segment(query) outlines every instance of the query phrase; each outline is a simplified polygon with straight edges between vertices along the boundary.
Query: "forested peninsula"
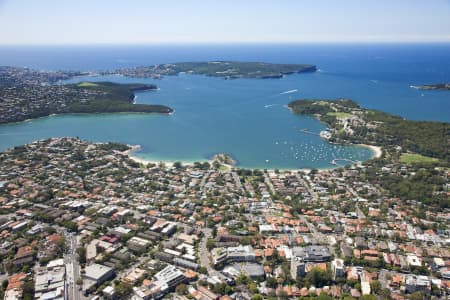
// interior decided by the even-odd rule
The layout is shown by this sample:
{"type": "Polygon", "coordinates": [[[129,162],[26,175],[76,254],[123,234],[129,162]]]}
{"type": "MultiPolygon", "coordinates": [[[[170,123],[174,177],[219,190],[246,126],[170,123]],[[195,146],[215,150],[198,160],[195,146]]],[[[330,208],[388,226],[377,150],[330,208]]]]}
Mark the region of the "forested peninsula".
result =
{"type": "Polygon", "coordinates": [[[387,149],[400,148],[404,151],[418,154],[442,160],[449,160],[449,155],[450,123],[441,122],[419,121],[406,120],[398,116],[376,110],[366,109],[361,108],[357,103],[348,99],[328,100],[312,99],[291,101],[288,106],[293,112],[298,114],[315,116],[321,121],[325,123],[329,126],[331,134],[328,140],[338,143],[347,143],[377,145],[387,149]]]}
{"type": "Polygon", "coordinates": [[[164,76],[177,75],[183,73],[202,75],[227,79],[250,78],[261,79],[276,78],[280,78],[286,75],[297,73],[309,72],[313,72],[317,70],[316,65],[302,64],[279,64],[260,62],[247,62],[225,61],[209,61],[207,62],[184,62],[146,66],[123,69],[116,70],[109,73],[132,77],[153,78],[160,78],[164,76]]]}
{"type": "Polygon", "coordinates": [[[146,90],[157,90],[157,85],[133,84],[122,84],[107,82],[83,82],[78,84],[56,84],[52,85],[34,84],[19,84],[12,86],[0,86],[0,123],[6,123],[17,122],[40,117],[48,116],[54,114],[83,113],[105,113],[128,112],[151,113],[160,113],[167,114],[173,112],[172,108],[162,105],[134,104],[135,92],[146,90]]]}

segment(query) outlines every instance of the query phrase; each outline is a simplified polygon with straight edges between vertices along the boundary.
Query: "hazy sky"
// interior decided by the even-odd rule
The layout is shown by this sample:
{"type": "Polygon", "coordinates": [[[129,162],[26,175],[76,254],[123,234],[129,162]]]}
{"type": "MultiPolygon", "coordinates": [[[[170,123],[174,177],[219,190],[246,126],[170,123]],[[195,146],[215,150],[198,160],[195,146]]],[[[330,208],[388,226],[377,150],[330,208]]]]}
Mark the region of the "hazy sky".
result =
{"type": "Polygon", "coordinates": [[[450,41],[450,0],[444,0],[221,0],[70,0],[0,0],[0,44],[82,44],[105,43],[195,43],[260,42],[418,42],[450,41]]]}

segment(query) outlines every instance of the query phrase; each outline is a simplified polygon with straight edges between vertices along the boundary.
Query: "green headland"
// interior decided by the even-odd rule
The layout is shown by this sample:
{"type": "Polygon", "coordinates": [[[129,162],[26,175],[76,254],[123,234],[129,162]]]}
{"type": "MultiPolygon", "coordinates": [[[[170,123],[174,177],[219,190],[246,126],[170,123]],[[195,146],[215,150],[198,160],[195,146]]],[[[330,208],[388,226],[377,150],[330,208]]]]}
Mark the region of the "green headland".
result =
{"type": "Polygon", "coordinates": [[[247,78],[267,79],[268,78],[280,78],[286,75],[305,72],[312,72],[316,71],[316,66],[307,64],[278,64],[259,62],[244,62],[222,61],[210,61],[206,62],[182,62],[170,64],[166,64],[147,66],[116,70],[112,73],[133,77],[146,77],[157,78],[168,75],[177,75],[181,73],[185,73],[210,76],[215,77],[221,77],[226,79],[247,78]]]}
{"type": "MultiPolygon", "coordinates": [[[[374,145],[379,146],[388,151],[397,151],[419,155],[433,159],[445,161],[449,161],[449,153],[450,123],[441,122],[419,121],[406,120],[398,116],[375,110],[361,108],[356,102],[348,99],[329,100],[315,99],[305,99],[291,102],[287,105],[293,112],[297,114],[314,116],[329,126],[329,133],[327,137],[330,142],[374,145]]],[[[411,155],[408,160],[411,161],[411,155]]]]}

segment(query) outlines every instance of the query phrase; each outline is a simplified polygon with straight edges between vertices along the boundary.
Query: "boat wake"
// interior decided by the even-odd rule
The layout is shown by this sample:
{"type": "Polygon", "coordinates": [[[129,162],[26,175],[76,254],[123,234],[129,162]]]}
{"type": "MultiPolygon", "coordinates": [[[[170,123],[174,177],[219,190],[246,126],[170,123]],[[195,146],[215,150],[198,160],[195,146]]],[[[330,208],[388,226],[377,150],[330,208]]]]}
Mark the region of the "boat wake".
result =
{"type": "Polygon", "coordinates": [[[292,89],[294,90],[290,90],[283,92],[281,92],[280,95],[289,94],[298,92],[298,89],[292,89]]]}
{"type": "Polygon", "coordinates": [[[269,105],[264,105],[264,108],[269,108],[276,105],[277,104],[267,104],[269,105]]]}
{"type": "Polygon", "coordinates": [[[410,85],[410,88],[416,89],[420,89],[419,88],[418,86],[410,85]]]}

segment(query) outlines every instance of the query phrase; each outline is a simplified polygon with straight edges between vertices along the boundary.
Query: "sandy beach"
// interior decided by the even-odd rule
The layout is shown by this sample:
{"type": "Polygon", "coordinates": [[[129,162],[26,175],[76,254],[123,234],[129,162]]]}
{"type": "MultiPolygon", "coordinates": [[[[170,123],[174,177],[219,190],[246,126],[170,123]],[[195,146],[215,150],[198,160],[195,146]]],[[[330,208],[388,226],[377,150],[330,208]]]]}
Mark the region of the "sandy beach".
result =
{"type": "MultiPolygon", "coordinates": [[[[133,153],[141,150],[141,146],[139,145],[127,145],[131,148],[123,153],[129,157],[132,160],[138,163],[145,165],[151,164],[155,164],[157,165],[162,163],[166,166],[168,167],[172,167],[174,163],[175,162],[164,161],[160,161],[150,160],[138,157],[134,155],[133,154],[133,153]]],[[[187,163],[181,162],[184,164],[189,164],[187,163]]]]}
{"type": "MultiPolygon", "coordinates": [[[[167,167],[173,167],[175,161],[159,161],[146,159],[135,156],[132,152],[141,151],[141,145],[128,145],[132,148],[124,152],[124,154],[134,161],[143,165],[154,164],[156,165],[163,164],[167,167]]],[[[373,158],[380,158],[382,155],[382,148],[378,146],[363,144],[355,144],[355,145],[371,149],[374,154],[373,158]]],[[[312,170],[309,168],[298,168],[288,169],[280,168],[279,171],[292,171],[290,172],[300,171],[308,173],[312,170]]],[[[195,162],[187,161],[178,161],[184,166],[193,166],[195,162]]],[[[238,166],[229,165],[221,163],[227,168],[231,169],[236,167],[239,168],[238,166]]],[[[323,168],[317,169],[320,171],[325,171],[335,169],[332,167],[330,168],[323,168]]],[[[269,171],[275,171],[276,168],[272,168],[268,167],[269,168],[258,168],[261,169],[266,169],[269,171]]],[[[214,158],[210,160],[200,161],[201,162],[209,162],[211,165],[214,161],[214,158]]]]}
{"type": "MultiPolygon", "coordinates": [[[[165,161],[157,161],[145,159],[138,157],[131,155],[133,154],[128,154],[129,158],[138,163],[140,163],[144,165],[153,164],[160,165],[158,164],[163,164],[167,167],[172,167],[174,163],[175,162],[165,161]]],[[[189,163],[181,162],[184,165],[189,165],[189,163]]]]}
{"type": "Polygon", "coordinates": [[[363,144],[356,144],[359,146],[365,147],[371,149],[374,153],[374,157],[372,158],[379,158],[381,157],[383,152],[382,153],[382,148],[378,146],[363,144]]]}

